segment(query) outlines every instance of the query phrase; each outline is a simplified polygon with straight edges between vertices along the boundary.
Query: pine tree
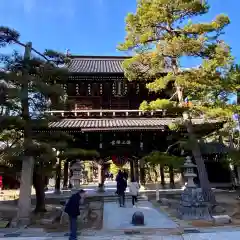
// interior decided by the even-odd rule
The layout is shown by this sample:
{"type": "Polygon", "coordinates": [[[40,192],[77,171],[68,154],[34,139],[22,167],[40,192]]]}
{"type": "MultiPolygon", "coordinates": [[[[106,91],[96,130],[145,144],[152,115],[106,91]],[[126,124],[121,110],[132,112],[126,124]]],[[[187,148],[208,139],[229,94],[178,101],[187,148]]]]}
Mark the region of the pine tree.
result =
{"type": "Polygon", "coordinates": [[[12,143],[11,147],[5,149],[6,160],[14,164],[18,165],[20,159],[22,163],[22,170],[19,202],[18,219],[28,219],[31,208],[31,192],[32,182],[36,190],[36,198],[37,202],[35,212],[45,212],[45,198],[44,187],[45,177],[52,173],[53,169],[56,168],[56,151],[60,152],[59,158],[63,157],[74,156],[84,155],[97,156],[97,151],[87,151],[80,149],[72,149],[67,146],[74,140],[73,137],[63,132],[51,132],[51,135],[47,130],[49,122],[58,120],[45,112],[50,109],[63,109],[67,104],[66,96],[62,84],[68,80],[67,70],[62,65],[68,61],[65,55],[48,49],[43,55],[33,48],[31,43],[25,44],[21,43],[19,39],[19,33],[6,27],[0,27],[0,44],[2,47],[14,43],[23,46],[25,50],[25,56],[15,52],[11,55],[1,55],[3,69],[2,69],[0,78],[4,80],[4,87],[2,87],[1,102],[3,103],[0,121],[1,138],[6,138],[9,130],[13,130],[19,133],[19,139],[9,138],[12,143]],[[32,51],[36,54],[31,54],[32,51]]]}
{"type": "Polygon", "coordinates": [[[140,107],[145,110],[161,108],[184,114],[184,123],[187,129],[192,146],[192,153],[197,163],[200,182],[204,195],[206,201],[215,203],[215,198],[211,190],[206,170],[192,125],[191,117],[196,116],[215,117],[228,119],[236,109],[235,106],[229,106],[226,100],[230,93],[236,92],[237,84],[236,78],[229,78],[228,73],[233,62],[229,47],[220,37],[223,32],[224,27],[231,23],[227,16],[222,14],[217,16],[214,20],[208,23],[202,22],[193,22],[194,18],[206,14],[209,9],[208,1],[182,0],[139,0],[137,4],[137,9],[135,14],[129,13],[126,19],[126,35],[124,43],[119,45],[119,49],[125,51],[129,50],[133,53],[133,57],[125,61],[123,65],[125,72],[125,76],[130,80],[146,81],[146,86],[150,91],[159,92],[165,89],[172,89],[169,99],[158,99],[150,103],[144,102],[140,107]],[[200,59],[200,65],[195,67],[184,69],[181,68],[181,61],[182,57],[195,57],[200,59]]]}

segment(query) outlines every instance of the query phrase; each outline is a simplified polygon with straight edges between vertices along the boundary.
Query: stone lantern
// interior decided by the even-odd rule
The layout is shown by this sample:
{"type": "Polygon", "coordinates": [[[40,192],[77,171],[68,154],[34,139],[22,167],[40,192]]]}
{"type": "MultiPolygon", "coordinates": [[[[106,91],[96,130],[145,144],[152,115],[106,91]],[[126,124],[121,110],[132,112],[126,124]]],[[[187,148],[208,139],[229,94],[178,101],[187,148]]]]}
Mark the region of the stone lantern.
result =
{"type": "Polygon", "coordinates": [[[194,173],[194,169],[196,168],[196,165],[192,163],[191,159],[192,158],[188,156],[187,155],[186,160],[183,167],[184,169],[184,176],[187,180],[186,186],[184,187],[191,188],[196,188],[196,186],[194,182],[194,178],[198,175],[194,173]]]}
{"type": "Polygon", "coordinates": [[[71,184],[73,185],[73,189],[79,189],[80,187],[82,171],[82,165],[80,160],[77,160],[76,163],[73,164],[71,168],[73,174],[71,178],[71,184]]]}
{"type": "Polygon", "coordinates": [[[181,195],[181,199],[180,204],[178,211],[181,219],[188,220],[199,220],[201,219],[206,220],[210,220],[211,218],[209,211],[209,207],[208,205],[204,200],[203,194],[201,188],[197,188],[193,180],[197,175],[194,172],[195,167],[196,169],[196,165],[192,163],[191,157],[187,156],[183,168],[185,169],[184,173],[184,177],[187,179],[187,183],[181,195]]]}

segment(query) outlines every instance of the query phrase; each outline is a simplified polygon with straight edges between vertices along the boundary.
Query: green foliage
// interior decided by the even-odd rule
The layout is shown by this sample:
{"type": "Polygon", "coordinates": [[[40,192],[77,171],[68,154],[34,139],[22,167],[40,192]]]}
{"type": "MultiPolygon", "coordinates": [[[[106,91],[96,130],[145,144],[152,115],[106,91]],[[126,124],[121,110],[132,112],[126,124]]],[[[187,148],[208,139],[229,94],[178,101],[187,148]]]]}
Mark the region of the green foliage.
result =
{"type": "Polygon", "coordinates": [[[184,158],[182,157],[175,156],[165,152],[153,151],[155,152],[153,152],[146,156],[144,158],[145,161],[150,163],[153,164],[167,165],[172,166],[177,169],[178,168],[179,168],[183,165],[184,161],[184,158]]]}
{"type": "MultiPolygon", "coordinates": [[[[29,116],[30,120],[27,124],[31,124],[32,143],[27,146],[28,152],[35,158],[35,168],[43,174],[47,174],[52,172],[56,164],[57,151],[59,153],[58,157],[62,159],[77,157],[82,156],[96,157],[100,154],[93,150],[75,149],[68,148],[74,140],[72,136],[65,132],[58,131],[46,132],[49,122],[59,120],[45,113],[49,109],[63,109],[67,105],[67,101],[62,84],[66,82],[68,78],[68,72],[62,65],[69,61],[64,54],[51,50],[46,50],[45,53],[37,56],[32,54],[30,60],[25,60],[22,54],[14,51],[11,55],[1,55],[1,62],[2,69],[0,76],[3,81],[0,86],[1,114],[0,123],[0,142],[4,143],[0,153],[2,163],[9,164],[14,166],[19,165],[15,169],[20,172],[20,163],[24,158],[25,153],[23,143],[24,135],[23,128],[26,124],[22,112],[23,101],[26,96],[26,92],[29,97],[27,107],[30,111],[29,116]],[[28,80],[28,87],[24,88],[22,84],[28,80]]],[[[24,44],[19,41],[20,35],[17,31],[4,27],[0,27],[0,47],[5,47],[6,45],[16,43],[24,47],[24,44]]],[[[33,48],[32,52],[37,52],[33,48]]]]}
{"type": "Polygon", "coordinates": [[[187,109],[194,116],[200,116],[205,113],[207,117],[213,117],[223,119],[228,119],[233,112],[233,108],[226,103],[227,98],[231,93],[235,93],[239,87],[240,72],[238,67],[233,67],[233,58],[231,55],[230,48],[220,37],[223,33],[224,28],[231,22],[225,14],[218,15],[215,19],[208,23],[200,22],[194,23],[190,20],[208,12],[209,5],[200,1],[170,0],[138,0],[136,13],[129,13],[126,19],[126,34],[125,41],[119,45],[119,49],[123,51],[132,51],[135,55],[123,63],[125,74],[129,80],[147,80],[146,86],[149,90],[157,92],[167,88],[171,82],[173,89],[170,99],[174,99],[175,103],[166,100],[157,100],[152,103],[145,102],[141,105],[141,109],[147,110],[164,109],[168,108],[173,109],[173,105],[181,108],[175,109],[173,111],[182,112],[187,109]],[[202,59],[201,64],[194,68],[181,69],[180,62],[182,57],[197,57],[202,59]],[[189,97],[195,103],[186,107],[183,102],[185,97],[189,97]]]}
{"type": "Polygon", "coordinates": [[[171,131],[179,131],[181,129],[179,124],[172,122],[174,123],[169,124],[168,126],[171,131]]]}
{"type": "Polygon", "coordinates": [[[16,30],[12,29],[9,28],[4,26],[0,26],[0,47],[4,47],[9,44],[15,43],[15,42],[20,36],[20,35],[16,30]]]}
{"type": "Polygon", "coordinates": [[[90,157],[88,158],[95,157],[99,157],[99,153],[95,150],[88,150],[76,148],[77,149],[71,148],[70,148],[60,153],[59,158],[64,159],[70,158],[85,157],[90,157]]]}
{"type": "Polygon", "coordinates": [[[115,176],[116,176],[118,172],[121,168],[122,167],[119,167],[113,163],[112,164],[111,162],[109,171],[115,176]]]}
{"type": "Polygon", "coordinates": [[[181,114],[189,108],[187,108],[183,106],[178,106],[177,102],[176,101],[172,101],[168,99],[157,99],[153,101],[152,100],[149,104],[147,101],[143,101],[140,105],[139,109],[144,111],[159,110],[164,110],[168,112],[169,113],[181,114]]]}

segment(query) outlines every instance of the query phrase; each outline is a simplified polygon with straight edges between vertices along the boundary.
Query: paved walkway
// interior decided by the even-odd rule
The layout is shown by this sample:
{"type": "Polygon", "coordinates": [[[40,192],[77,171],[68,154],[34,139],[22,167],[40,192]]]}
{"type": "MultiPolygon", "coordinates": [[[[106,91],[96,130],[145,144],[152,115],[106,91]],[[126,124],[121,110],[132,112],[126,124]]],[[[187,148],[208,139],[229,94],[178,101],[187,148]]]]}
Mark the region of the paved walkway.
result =
{"type": "Polygon", "coordinates": [[[163,213],[156,210],[150,202],[146,201],[140,201],[137,208],[133,208],[130,202],[127,202],[125,208],[120,208],[116,202],[110,202],[104,204],[103,223],[103,231],[110,230],[125,230],[146,229],[152,230],[157,229],[174,229],[179,227],[176,223],[163,213]],[[132,216],[136,211],[140,211],[144,214],[145,222],[145,226],[141,226],[137,227],[132,225],[131,222],[132,216]]]}
{"type": "MultiPolygon", "coordinates": [[[[215,233],[203,233],[185,234],[181,236],[163,236],[155,235],[147,236],[133,235],[129,236],[125,235],[118,236],[114,235],[87,236],[83,236],[79,237],[79,240],[239,240],[240,238],[240,231],[220,232],[219,231],[215,233]]],[[[14,238],[0,238],[0,240],[68,240],[68,237],[27,237],[29,238],[23,237],[18,237],[14,238]]]]}

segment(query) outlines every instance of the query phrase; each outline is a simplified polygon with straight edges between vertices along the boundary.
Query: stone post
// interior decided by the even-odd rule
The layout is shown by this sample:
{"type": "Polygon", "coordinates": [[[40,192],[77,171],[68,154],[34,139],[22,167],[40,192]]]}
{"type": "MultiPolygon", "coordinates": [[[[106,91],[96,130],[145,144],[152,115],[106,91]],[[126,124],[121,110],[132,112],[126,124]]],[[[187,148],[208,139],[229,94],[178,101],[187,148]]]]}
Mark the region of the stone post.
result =
{"type": "Polygon", "coordinates": [[[32,184],[33,176],[34,162],[34,158],[28,150],[29,146],[32,145],[32,134],[29,113],[28,93],[29,75],[29,62],[31,55],[32,45],[31,41],[25,45],[24,61],[23,76],[21,90],[21,94],[22,116],[25,121],[24,128],[24,142],[23,144],[25,152],[23,161],[22,162],[21,178],[20,189],[18,204],[17,217],[16,221],[19,226],[24,225],[29,223],[31,212],[31,200],[32,184]]]}
{"type": "Polygon", "coordinates": [[[156,201],[159,201],[160,200],[159,191],[160,185],[159,187],[159,182],[156,182],[156,201]]]}

